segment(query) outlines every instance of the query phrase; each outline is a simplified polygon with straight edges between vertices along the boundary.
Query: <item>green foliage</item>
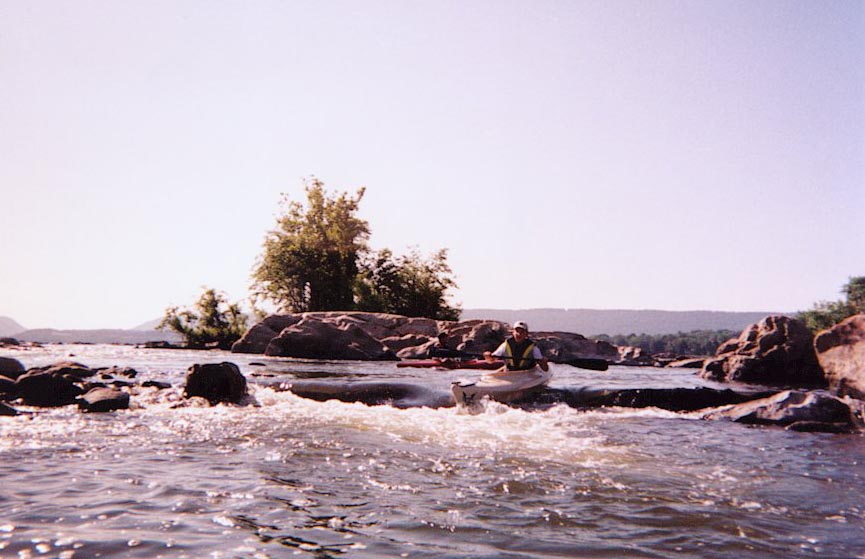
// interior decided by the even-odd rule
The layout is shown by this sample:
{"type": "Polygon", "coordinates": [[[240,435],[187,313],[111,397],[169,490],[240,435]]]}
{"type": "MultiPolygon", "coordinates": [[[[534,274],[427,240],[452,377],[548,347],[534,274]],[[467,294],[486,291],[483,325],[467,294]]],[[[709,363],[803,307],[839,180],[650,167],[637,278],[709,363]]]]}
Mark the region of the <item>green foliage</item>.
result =
{"type": "Polygon", "coordinates": [[[253,273],[253,292],[255,297],[272,300],[281,310],[294,312],[340,310],[352,309],[354,298],[353,290],[358,271],[357,260],[365,250],[369,232],[368,222],[355,216],[365,190],[361,187],[353,198],[344,193],[338,196],[329,196],[320,180],[312,177],[305,185],[307,200],[306,206],[296,201],[289,201],[287,196],[282,197],[286,212],[278,219],[278,228],[269,233],[264,244],[264,252],[253,273]]]}
{"type": "Polygon", "coordinates": [[[192,348],[201,348],[214,345],[221,349],[230,349],[232,344],[242,336],[247,326],[247,318],[241,311],[238,304],[229,304],[223,293],[217,293],[214,289],[206,288],[191,310],[177,307],[169,307],[157,329],[169,329],[183,336],[187,345],[192,348]]]}
{"type": "Polygon", "coordinates": [[[667,353],[679,355],[710,356],[715,354],[718,346],[731,338],[738,336],[739,332],[728,330],[698,330],[685,333],[681,332],[674,334],[657,335],[641,334],[617,335],[613,336],[605,335],[597,336],[596,339],[608,342],[618,346],[626,346],[639,347],[650,354],[667,353]]]}
{"type": "Polygon", "coordinates": [[[447,250],[440,250],[427,260],[414,251],[406,256],[395,257],[389,249],[371,254],[366,244],[370,233],[368,223],[356,216],[365,190],[360,188],[354,196],[328,194],[321,181],[312,177],[305,185],[306,205],[283,198],[284,212],[278,219],[276,230],[269,232],[264,244],[264,251],[253,273],[253,294],[255,299],[269,299],[282,311],[295,312],[345,310],[360,310],[370,312],[383,312],[448,320],[458,320],[460,309],[449,306],[445,299],[447,290],[456,286],[447,262],[447,250]]]}
{"type": "Polygon", "coordinates": [[[367,256],[361,264],[361,269],[355,289],[356,295],[356,308],[363,311],[392,313],[413,317],[426,317],[441,320],[458,320],[461,310],[457,307],[451,307],[446,300],[446,291],[456,285],[452,275],[452,271],[447,262],[447,251],[443,249],[435,253],[428,259],[424,259],[415,248],[409,255],[394,257],[390,249],[385,249],[367,256]]]}
{"type": "Polygon", "coordinates": [[[836,324],[853,315],[865,312],[865,276],[850,277],[847,284],[841,289],[847,300],[834,302],[822,301],[814,304],[812,309],[798,313],[797,318],[803,321],[811,331],[816,332],[830,328],[836,324]]]}

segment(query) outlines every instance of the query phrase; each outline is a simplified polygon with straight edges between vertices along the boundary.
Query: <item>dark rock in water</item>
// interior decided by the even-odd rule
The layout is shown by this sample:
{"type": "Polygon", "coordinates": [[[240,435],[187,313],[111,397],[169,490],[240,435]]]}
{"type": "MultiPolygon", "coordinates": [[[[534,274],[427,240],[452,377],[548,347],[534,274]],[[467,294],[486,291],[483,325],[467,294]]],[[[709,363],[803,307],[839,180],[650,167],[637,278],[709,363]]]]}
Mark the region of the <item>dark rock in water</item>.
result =
{"type": "Polygon", "coordinates": [[[687,358],[683,359],[678,359],[667,363],[663,366],[670,368],[685,368],[702,369],[703,366],[706,360],[705,358],[687,358]]]}
{"type": "Polygon", "coordinates": [[[719,347],[715,356],[704,364],[701,375],[706,378],[718,381],[734,381],[772,386],[826,387],[826,380],[815,353],[812,334],[802,322],[785,316],[769,316],[743,331],[738,338],[727,341],[719,347]]]}
{"type": "Polygon", "coordinates": [[[102,375],[108,375],[116,377],[120,376],[128,378],[134,378],[139,374],[135,369],[130,367],[112,366],[112,367],[96,369],[102,375]]]}
{"type": "Polygon", "coordinates": [[[818,359],[826,375],[831,390],[838,395],[865,400],[865,314],[859,314],[845,320],[828,330],[819,333],[815,340],[814,344],[818,359]]]}
{"type": "Polygon", "coordinates": [[[75,402],[77,397],[84,391],[77,385],[75,376],[63,374],[68,368],[61,367],[57,369],[32,369],[16,380],[16,391],[26,404],[37,406],[51,407],[67,405],[75,402]]]}
{"type": "Polygon", "coordinates": [[[16,359],[7,357],[0,357],[0,374],[8,378],[15,379],[24,373],[26,370],[22,363],[16,359]]]}
{"type": "Polygon", "coordinates": [[[186,378],[186,385],[184,394],[185,398],[202,397],[214,405],[221,402],[238,403],[246,396],[246,380],[236,364],[228,362],[195,365],[189,368],[186,378]]]}
{"type": "Polygon", "coordinates": [[[89,391],[78,400],[79,407],[82,411],[89,412],[106,412],[123,409],[129,409],[130,395],[116,388],[94,388],[89,391]]]}
{"type": "Polygon", "coordinates": [[[14,380],[5,376],[0,376],[0,400],[5,399],[11,399],[17,392],[16,384],[14,380]]]}
{"type": "Polygon", "coordinates": [[[849,423],[829,423],[806,421],[799,421],[786,426],[785,429],[789,431],[804,432],[816,432],[840,434],[848,434],[856,431],[854,430],[849,423]]]}
{"type": "Polygon", "coordinates": [[[141,385],[143,387],[153,387],[161,390],[171,388],[171,383],[162,382],[151,380],[148,381],[144,381],[141,385]]]}
{"type": "Polygon", "coordinates": [[[0,416],[14,416],[19,415],[19,412],[15,409],[3,403],[0,403],[0,416]]]}
{"type": "Polygon", "coordinates": [[[769,397],[736,405],[730,409],[710,412],[705,417],[709,419],[731,419],[740,423],[786,426],[797,423],[808,424],[845,424],[849,430],[855,429],[855,422],[849,406],[838,398],[819,392],[807,392],[786,390],[769,397]]]}

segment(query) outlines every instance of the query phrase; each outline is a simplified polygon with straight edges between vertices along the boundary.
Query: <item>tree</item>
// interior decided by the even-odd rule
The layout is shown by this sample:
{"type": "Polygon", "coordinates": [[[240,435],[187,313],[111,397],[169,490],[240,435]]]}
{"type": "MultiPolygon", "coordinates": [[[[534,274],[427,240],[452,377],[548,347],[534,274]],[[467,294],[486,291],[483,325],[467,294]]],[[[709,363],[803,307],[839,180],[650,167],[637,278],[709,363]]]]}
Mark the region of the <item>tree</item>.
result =
{"type": "Polygon", "coordinates": [[[218,293],[213,288],[206,288],[192,309],[183,309],[175,306],[167,309],[157,329],[169,329],[183,336],[187,345],[192,348],[200,348],[215,345],[221,349],[230,349],[232,344],[240,338],[246,330],[247,318],[241,311],[238,304],[229,304],[224,294],[218,293]]]}
{"type": "Polygon", "coordinates": [[[842,288],[846,301],[836,301],[832,302],[822,301],[815,303],[812,309],[798,313],[797,318],[803,321],[811,331],[816,332],[829,328],[849,317],[859,313],[865,313],[865,276],[850,277],[848,283],[842,288]]]}
{"type": "Polygon", "coordinates": [[[329,196],[320,180],[314,177],[306,181],[305,189],[307,200],[306,206],[283,195],[284,214],[278,218],[276,230],[270,232],[264,241],[264,252],[253,273],[253,293],[256,298],[264,298],[272,301],[282,310],[292,312],[340,310],[351,310],[354,304],[354,286],[358,271],[358,259],[365,252],[369,231],[368,223],[356,216],[365,189],[360,187],[353,198],[347,195],[329,196]]]}
{"type": "Polygon", "coordinates": [[[428,259],[423,258],[415,248],[407,255],[395,257],[388,248],[368,256],[362,261],[361,269],[355,289],[357,309],[370,312],[384,312],[413,317],[426,317],[441,320],[458,320],[461,310],[448,304],[446,300],[446,291],[456,285],[452,275],[452,271],[447,262],[447,250],[443,249],[436,252],[428,259]]]}

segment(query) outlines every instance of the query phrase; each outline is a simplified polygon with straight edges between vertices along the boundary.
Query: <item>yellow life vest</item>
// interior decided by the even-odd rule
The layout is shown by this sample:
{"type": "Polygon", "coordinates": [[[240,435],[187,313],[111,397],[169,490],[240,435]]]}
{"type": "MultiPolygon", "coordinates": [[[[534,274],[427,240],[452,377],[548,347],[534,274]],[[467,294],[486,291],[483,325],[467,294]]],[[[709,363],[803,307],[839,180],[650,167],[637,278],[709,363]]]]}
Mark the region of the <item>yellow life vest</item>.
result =
{"type": "Polygon", "coordinates": [[[533,368],[537,362],[533,356],[533,351],[535,347],[535,343],[531,340],[527,339],[523,342],[518,344],[513,338],[506,339],[505,358],[505,365],[508,370],[527,370],[533,368]]]}

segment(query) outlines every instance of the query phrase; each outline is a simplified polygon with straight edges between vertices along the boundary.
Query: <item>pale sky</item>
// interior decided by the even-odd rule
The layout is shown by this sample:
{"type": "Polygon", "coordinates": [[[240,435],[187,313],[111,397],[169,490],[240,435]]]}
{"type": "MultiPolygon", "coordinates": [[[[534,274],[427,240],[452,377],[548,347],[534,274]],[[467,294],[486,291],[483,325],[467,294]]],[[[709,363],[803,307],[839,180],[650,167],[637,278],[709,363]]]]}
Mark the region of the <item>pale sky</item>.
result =
{"type": "Polygon", "coordinates": [[[161,316],[169,305],[190,305],[207,285],[238,301],[249,296],[250,275],[267,231],[274,228],[281,192],[302,200],[303,178],[315,174],[333,192],[368,188],[359,214],[370,222],[372,247],[404,252],[416,245],[425,255],[446,247],[459,286],[452,299],[464,307],[786,311],[807,309],[818,300],[838,300],[849,277],[865,274],[865,1],[472,1],[370,1],[0,0],[0,312],[29,328],[128,328],[161,316]]]}

